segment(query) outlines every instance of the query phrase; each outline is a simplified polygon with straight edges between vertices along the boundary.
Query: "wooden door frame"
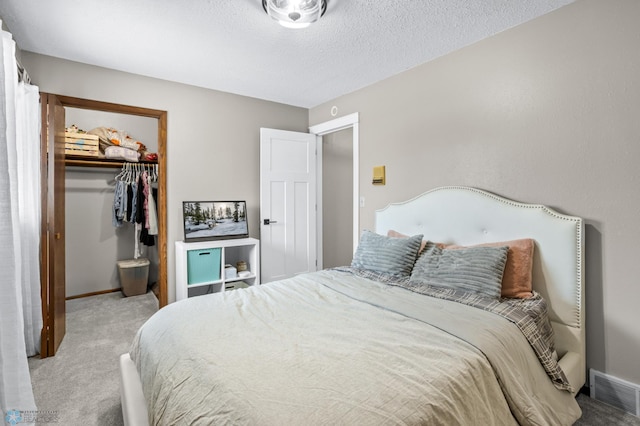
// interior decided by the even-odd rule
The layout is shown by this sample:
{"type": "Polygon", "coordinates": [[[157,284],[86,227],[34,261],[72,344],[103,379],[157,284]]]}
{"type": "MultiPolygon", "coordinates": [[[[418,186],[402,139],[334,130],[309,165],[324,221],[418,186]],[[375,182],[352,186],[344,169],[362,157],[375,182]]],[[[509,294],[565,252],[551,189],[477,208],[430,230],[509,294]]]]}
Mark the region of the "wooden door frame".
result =
{"type": "MultiPolygon", "coordinates": [[[[167,161],[166,156],[167,134],[167,111],[132,106],[86,99],[54,94],[42,94],[48,96],[55,96],[61,103],[63,107],[67,107],[140,116],[158,119],[158,199],[156,203],[158,220],[158,255],[159,259],[158,284],[159,305],[160,309],[168,304],[167,273],[167,190],[166,179],[167,161]]],[[[41,229],[41,261],[42,269],[48,269],[45,249],[47,242],[47,196],[46,192],[47,184],[47,146],[43,144],[41,157],[42,183],[43,192],[41,198],[43,205],[43,211],[41,229]]],[[[41,270],[41,289],[43,320],[45,324],[43,328],[44,334],[48,316],[47,292],[48,288],[47,271],[41,270]]],[[[88,160],[84,166],[108,167],[110,166],[97,160],[93,166],[88,160]]],[[[43,116],[41,132],[47,132],[47,122],[43,116]]],[[[115,167],[121,167],[116,162],[115,167]]],[[[43,143],[47,138],[42,138],[43,143]]]]}
{"type": "Polygon", "coordinates": [[[56,97],[45,93],[41,93],[41,128],[45,130],[41,132],[41,193],[41,266],[40,270],[43,325],[40,340],[40,353],[42,358],[54,355],[64,337],[66,329],[65,312],[64,286],[65,260],[64,193],[59,194],[60,190],[64,191],[65,154],[61,134],[64,128],[64,108],[56,97]],[[58,118],[58,109],[62,110],[62,115],[58,118]],[[61,205],[63,210],[61,215],[58,214],[61,205]]]}

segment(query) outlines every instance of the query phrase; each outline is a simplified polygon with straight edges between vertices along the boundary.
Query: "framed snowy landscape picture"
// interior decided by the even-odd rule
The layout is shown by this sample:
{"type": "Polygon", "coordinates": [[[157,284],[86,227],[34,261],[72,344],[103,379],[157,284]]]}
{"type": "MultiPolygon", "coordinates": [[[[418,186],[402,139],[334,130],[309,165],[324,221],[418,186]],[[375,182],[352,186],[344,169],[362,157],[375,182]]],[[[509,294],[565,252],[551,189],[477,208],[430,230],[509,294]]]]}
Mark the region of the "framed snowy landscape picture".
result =
{"type": "Polygon", "coordinates": [[[237,238],[245,238],[249,236],[248,225],[245,201],[189,201],[183,203],[184,242],[237,238]]]}

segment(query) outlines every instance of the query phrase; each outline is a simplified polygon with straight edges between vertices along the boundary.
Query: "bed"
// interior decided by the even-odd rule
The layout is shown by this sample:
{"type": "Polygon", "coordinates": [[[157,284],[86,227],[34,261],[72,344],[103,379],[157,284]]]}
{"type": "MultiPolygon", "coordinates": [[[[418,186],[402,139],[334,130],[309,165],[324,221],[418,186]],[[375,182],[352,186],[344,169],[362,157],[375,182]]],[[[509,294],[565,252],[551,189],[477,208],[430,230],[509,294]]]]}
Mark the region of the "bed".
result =
{"type": "MultiPolygon", "coordinates": [[[[122,411],[125,425],[172,424],[446,424],[571,424],[581,416],[574,397],[586,381],[583,282],[583,224],[580,218],[564,215],[544,206],[515,202],[475,188],[439,187],[408,201],[390,205],[376,212],[375,229],[369,237],[391,244],[391,255],[369,258],[364,233],[351,267],[325,270],[251,288],[192,298],[172,304],[159,311],[139,330],[130,352],[120,357],[122,411]],[[390,262],[395,267],[396,246],[405,249],[417,241],[430,241],[422,252],[463,258],[470,255],[492,256],[503,268],[507,249],[502,242],[527,239],[534,242],[531,272],[533,298],[489,300],[452,289],[413,285],[411,277],[400,278],[365,268],[390,262]],[[533,303],[547,313],[538,323],[551,329],[551,350],[541,349],[531,340],[543,340],[522,331],[532,327],[531,314],[515,320],[502,314],[503,300],[519,307],[533,303]]],[[[414,260],[410,274],[415,275],[420,260],[414,260]]],[[[415,257],[430,262],[432,258],[416,252],[415,257]]],[[[422,260],[423,273],[430,267],[422,260]]]]}

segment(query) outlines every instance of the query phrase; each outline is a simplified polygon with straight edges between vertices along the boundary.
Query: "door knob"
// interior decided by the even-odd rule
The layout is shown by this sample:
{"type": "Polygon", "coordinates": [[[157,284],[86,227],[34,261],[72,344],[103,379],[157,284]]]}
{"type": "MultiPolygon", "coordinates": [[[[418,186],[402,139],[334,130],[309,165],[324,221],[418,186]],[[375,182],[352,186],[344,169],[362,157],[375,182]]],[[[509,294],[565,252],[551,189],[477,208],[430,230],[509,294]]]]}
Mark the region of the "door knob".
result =
{"type": "Polygon", "coordinates": [[[263,223],[264,225],[268,225],[272,224],[277,223],[277,221],[268,219],[264,219],[263,223]]]}

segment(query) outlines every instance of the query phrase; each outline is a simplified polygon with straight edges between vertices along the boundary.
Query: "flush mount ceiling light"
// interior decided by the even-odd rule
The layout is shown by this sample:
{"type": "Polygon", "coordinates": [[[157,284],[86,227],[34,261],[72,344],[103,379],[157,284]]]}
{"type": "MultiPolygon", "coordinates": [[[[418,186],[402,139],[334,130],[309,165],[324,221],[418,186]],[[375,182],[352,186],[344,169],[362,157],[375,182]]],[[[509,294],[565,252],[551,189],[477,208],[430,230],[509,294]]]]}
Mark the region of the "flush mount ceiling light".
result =
{"type": "Polygon", "coordinates": [[[262,4],[264,9],[267,14],[277,21],[283,26],[289,28],[305,28],[318,20],[324,15],[327,5],[327,0],[262,0],[262,4]]]}

